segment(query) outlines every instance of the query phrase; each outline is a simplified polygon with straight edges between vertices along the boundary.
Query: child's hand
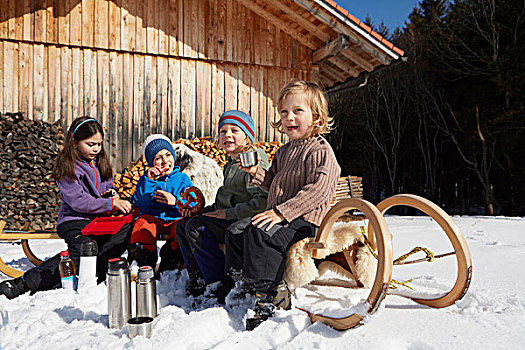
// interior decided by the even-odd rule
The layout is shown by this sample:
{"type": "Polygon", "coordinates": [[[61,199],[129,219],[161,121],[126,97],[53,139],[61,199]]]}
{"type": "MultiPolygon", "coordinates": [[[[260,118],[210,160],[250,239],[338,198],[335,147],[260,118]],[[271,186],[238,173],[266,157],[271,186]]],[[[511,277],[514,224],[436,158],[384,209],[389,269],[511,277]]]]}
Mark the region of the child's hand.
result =
{"type": "Polygon", "coordinates": [[[272,209],[261,213],[257,214],[253,217],[252,218],[252,224],[257,227],[261,229],[264,225],[268,224],[266,231],[270,230],[274,225],[281,222],[285,220],[283,216],[277,211],[273,209],[272,209]]]}
{"type": "Polygon", "coordinates": [[[155,193],[154,199],[158,202],[169,205],[175,205],[176,201],[176,199],[174,195],[168,192],[161,190],[157,190],[155,193]]]}
{"type": "Polygon", "coordinates": [[[114,198],[113,203],[114,210],[119,211],[120,211],[124,214],[127,214],[131,212],[132,208],[132,206],[130,202],[126,200],[123,200],[118,198],[114,198]]]}
{"type": "Polygon", "coordinates": [[[220,219],[226,219],[225,209],[219,209],[211,212],[203,213],[202,215],[210,217],[212,217],[220,219]]]}
{"type": "Polygon", "coordinates": [[[149,168],[147,172],[147,177],[151,180],[156,180],[165,174],[166,171],[169,170],[169,166],[166,166],[162,168],[158,166],[154,166],[154,167],[149,168]]]}
{"type": "Polygon", "coordinates": [[[243,167],[240,162],[239,158],[237,156],[237,160],[238,168],[244,171],[249,173],[251,176],[255,176],[257,169],[259,165],[257,165],[249,167],[243,167]]]}

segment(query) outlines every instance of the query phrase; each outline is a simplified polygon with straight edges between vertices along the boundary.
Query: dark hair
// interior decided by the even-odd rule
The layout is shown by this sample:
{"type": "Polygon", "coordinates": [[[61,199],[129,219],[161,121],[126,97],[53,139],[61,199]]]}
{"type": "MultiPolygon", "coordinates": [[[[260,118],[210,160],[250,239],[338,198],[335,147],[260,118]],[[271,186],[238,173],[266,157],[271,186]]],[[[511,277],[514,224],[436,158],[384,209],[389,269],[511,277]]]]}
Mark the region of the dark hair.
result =
{"type": "MultiPolygon", "coordinates": [[[[58,181],[65,177],[73,180],[77,179],[74,170],[75,162],[80,156],[74,145],[75,141],[79,141],[84,140],[98,133],[104,138],[104,132],[102,126],[94,119],[85,115],[74,120],[68,129],[62,150],[58,154],[53,172],[54,180],[58,181]]],[[[96,164],[99,170],[102,181],[107,181],[113,177],[113,172],[108,157],[102,143],[101,149],[96,159],[96,164]]]]}

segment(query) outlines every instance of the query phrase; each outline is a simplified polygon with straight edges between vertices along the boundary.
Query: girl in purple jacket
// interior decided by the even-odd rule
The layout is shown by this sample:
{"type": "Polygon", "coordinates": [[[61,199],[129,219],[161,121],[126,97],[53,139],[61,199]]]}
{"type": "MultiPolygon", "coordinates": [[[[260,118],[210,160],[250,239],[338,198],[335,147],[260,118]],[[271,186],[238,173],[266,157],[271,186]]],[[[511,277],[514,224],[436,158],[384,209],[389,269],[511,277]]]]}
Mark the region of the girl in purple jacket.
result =
{"type": "MultiPolygon", "coordinates": [[[[58,215],[57,228],[57,234],[66,242],[70,256],[78,272],[80,257],[80,247],[83,242],[93,240],[98,244],[97,271],[98,283],[105,280],[108,259],[119,257],[125,251],[129,241],[129,224],[124,225],[115,235],[106,235],[86,236],[81,233],[82,229],[98,216],[114,211],[118,211],[127,214],[131,211],[131,204],[127,201],[120,199],[117,193],[113,188],[113,172],[103,145],[104,133],[102,127],[95,119],[88,117],[81,117],[74,120],[67,133],[63,148],[57,158],[53,174],[61,194],[61,204],[58,215]]],[[[9,300],[29,291],[33,293],[60,287],[59,263],[61,254],[57,254],[40,265],[28,271],[21,277],[0,283],[0,295],[5,295],[9,300]]]]}

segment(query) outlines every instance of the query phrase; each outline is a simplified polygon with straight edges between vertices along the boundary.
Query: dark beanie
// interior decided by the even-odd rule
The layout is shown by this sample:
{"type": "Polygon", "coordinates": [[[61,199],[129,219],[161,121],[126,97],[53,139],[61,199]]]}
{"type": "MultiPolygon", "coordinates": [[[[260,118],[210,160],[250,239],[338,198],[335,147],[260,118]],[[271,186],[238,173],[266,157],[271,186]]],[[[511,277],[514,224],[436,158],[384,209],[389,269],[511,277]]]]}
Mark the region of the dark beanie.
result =
{"type": "Polygon", "coordinates": [[[254,122],[251,116],[241,111],[235,110],[231,110],[224,112],[221,116],[219,120],[219,129],[225,124],[233,124],[241,128],[247,136],[252,142],[255,142],[254,126],[254,122]]]}
{"type": "Polygon", "coordinates": [[[172,155],[175,162],[176,158],[174,149],[171,140],[167,137],[161,134],[155,134],[148,136],[144,142],[143,147],[143,153],[147,163],[149,167],[153,167],[153,162],[155,157],[158,152],[164,149],[168,150],[172,155]]]}

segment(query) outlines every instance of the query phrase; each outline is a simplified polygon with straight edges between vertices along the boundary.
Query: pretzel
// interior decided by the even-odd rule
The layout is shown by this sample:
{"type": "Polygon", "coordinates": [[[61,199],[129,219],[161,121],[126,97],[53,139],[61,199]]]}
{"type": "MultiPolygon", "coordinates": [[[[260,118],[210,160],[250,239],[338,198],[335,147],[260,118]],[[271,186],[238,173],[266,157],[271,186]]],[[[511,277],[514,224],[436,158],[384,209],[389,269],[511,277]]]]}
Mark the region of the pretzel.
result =
{"type": "Polygon", "coordinates": [[[204,197],[202,193],[197,187],[193,186],[189,186],[182,192],[181,192],[179,200],[176,203],[176,205],[179,210],[186,209],[191,210],[189,211],[193,214],[201,213],[199,212],[204,208],[205,201],[204,197]],[[190,206],[194,203],[197,203],[193,206],[190,206]]]}

